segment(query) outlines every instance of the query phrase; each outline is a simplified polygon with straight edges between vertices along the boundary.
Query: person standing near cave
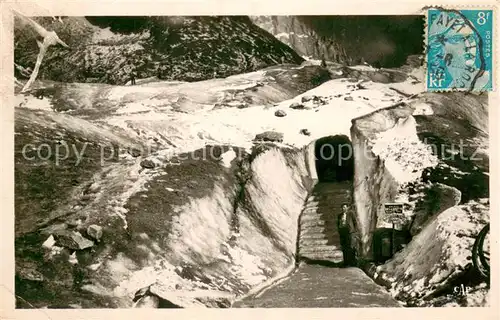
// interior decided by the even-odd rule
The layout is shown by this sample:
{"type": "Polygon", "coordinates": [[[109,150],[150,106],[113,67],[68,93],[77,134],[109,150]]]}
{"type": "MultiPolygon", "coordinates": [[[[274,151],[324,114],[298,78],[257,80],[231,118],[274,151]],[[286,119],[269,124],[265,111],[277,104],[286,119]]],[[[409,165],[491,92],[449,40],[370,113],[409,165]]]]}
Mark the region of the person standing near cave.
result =
{"type": "Polygon", "coordinates": [[[351,241],[351,231],[355,230],[351,230],[354,226],[352,222],[353,218],[351,213],[347,204],[342,204],[342,212],[338,216],[337,225],[340,238],[340,242],[343,254],[344,266],[350,266],[354,265],[355,261],[355,253],[351,241]]]}

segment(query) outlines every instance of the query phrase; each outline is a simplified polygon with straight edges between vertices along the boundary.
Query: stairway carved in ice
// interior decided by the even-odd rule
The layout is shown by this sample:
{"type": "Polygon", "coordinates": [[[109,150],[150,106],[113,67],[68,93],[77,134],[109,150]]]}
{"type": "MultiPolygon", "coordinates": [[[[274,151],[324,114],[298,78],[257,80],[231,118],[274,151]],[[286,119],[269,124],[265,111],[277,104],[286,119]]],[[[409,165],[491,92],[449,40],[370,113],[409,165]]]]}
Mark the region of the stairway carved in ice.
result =
{"type": "Polygon", "coordinates": [[[314,188],[311,195],[306,202],[299,219],[298,261],[305,260],[314,260],[329,261],[335,263],[343,263],[343,258],[339,234],[337,228],[337,217],[341,212],[341,206],[345,203],[352,204],[352,181],[344,181],[342,182],[322,182],[317,184],[314,188]]]}

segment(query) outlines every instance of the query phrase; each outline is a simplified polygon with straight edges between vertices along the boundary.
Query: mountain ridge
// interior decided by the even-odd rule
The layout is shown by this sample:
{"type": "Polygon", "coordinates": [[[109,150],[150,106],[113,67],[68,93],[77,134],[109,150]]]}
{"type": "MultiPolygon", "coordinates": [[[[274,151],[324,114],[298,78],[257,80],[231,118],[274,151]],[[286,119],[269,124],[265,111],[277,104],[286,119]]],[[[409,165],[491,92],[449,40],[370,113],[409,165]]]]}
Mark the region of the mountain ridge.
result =
{"type": "MultiPolygon", "coordinates": [[[[196,81],[224,77],[260,69],[282,63],[299,64],[304,60],[288,46],[280,42],[264,30],[253,24],[247,16],[217,16],[187,17],[177,16],[175,17],[143,17],[137,22],[135,17],[63,17],[59,19],[44,17],[37,17],[33,19],[49,30],[53,30],[69,45],[71,49],[51,48],[45,56],[39,75],[40,79],[68,82],[79,82],[102,83],[123,85],[129,81],[133,72],[137,78],[156,77],[163,80],[196,81]],[[127,24],[133,27],[122,27],[127,24]]],[[[38,51],[32,30],[16,22],[14,59],[17,67],[16,77],[24,78],[23,69],[33,68],[38,51]]]]}

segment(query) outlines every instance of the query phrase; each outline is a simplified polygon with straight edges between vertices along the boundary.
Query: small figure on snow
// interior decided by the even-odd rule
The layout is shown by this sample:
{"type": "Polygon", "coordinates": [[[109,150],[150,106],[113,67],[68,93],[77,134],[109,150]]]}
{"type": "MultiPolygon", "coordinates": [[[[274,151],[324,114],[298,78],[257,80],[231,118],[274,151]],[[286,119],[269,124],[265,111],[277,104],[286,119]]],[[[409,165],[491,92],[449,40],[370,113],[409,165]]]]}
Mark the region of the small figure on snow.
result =
{"type": "Polygon", "coordinates": [[[322,57],[320,66],[323,68],[327,68],[327,66],[324,55],[322,57]]]}
{"type": "Polygon", "coordinates": [[[133,68],[130,73],[130,85],[135,85],[136,83],[136,72],[135,68],[133,68]]]}

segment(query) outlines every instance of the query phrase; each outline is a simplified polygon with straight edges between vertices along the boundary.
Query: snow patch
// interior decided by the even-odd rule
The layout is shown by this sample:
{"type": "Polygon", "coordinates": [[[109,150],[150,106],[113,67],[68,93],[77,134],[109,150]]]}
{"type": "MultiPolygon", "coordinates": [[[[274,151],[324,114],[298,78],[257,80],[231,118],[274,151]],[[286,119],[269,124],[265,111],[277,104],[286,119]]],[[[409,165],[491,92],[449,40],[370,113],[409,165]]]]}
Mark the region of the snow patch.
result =
{"type": "Polygon", "coordinates": [[[259,257],[252,255],[238,247],[231,247],[228,243],[223,243],[223,246],[230,260],[233,265],[231,269],[238,278],[244,281],[251,286],[254,286],[266,280],[268,278],[263,274],[263,270],[265,267],[265,265],[259,257]]]}
{"type": "Polygon", "coordinates": [[[229,168],[231,167],[231,162],[237,157],[236,152],[232,149],[226,152],[221,155],[221,161],[224,167],[229,168]]]}
{"type": "Polygon", "coordinates": [[[433,154],[429,147],[420,141],[416,133],[415,121],[412,117],[405,120],[401,119],[398,122],[392,129],[379,133],[373,142],[372,149],[373,153],[385,161],[385,166],[391,173],[398,183],[403,184],[418,179],[425,168],[437,166],[439,162],[437,157],[433,154]]]}
{"type": "Polygon", "coordinates": [[[22,108],[26,108],[31,109],[38,110],[53,111],[52,105],[50,100],[46,98],[37,98],[33,96],[29,95],[15,95],[15,105],[22,108]]]}
{"type": "Polygon", "coordinates": [[[378,71],[378,69],[368,65],[357,65],[355,66],[349,66],[350,69],[361,71],[378,71]]]}
{"type": "Polygon", "coordinates": [[[176,257],[188,263],[196,264],[203,263],[209,263],[213,261],[213,257],[219,256],[220,250],[220,246],[229,238],[231,233],[229,223],[229,219],[232,212],[232,205],[226,190],[216,184],[211,195],[200,199],[191,199],[187,204],[175,209],[180,214],[172,218],[172,230],[170,238],[168,240],[168,247],[174,252],[176,257]],[[200,256],[194,260],[191,252],[195,252],[200,256]]]}
{"type": "Polygon", "coordinates": [[[47,240],[43,242],[42,247],[47,248],[45,249],[50,249],[54,246],[56,242],[52,234],[46,239],[47,240]]]}
{"type": "Polygon", "coordinates": [[[425,103],[419,103],[414,106],[415,108],[415,112],[414,110],[413,115],[433,115],[434,113],[432,108],[429,104],[425,103]]]}

